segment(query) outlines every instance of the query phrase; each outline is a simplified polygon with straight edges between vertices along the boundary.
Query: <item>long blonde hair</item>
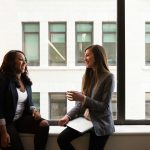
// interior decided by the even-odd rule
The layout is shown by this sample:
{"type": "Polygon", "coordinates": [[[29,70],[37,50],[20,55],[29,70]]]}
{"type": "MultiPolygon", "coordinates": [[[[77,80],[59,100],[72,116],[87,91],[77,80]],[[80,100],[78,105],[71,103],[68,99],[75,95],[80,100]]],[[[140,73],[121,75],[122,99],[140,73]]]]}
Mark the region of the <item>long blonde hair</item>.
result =
{"type": "Polygon", "coordinates": [[[92,45],[88,47],[84,50],[86,51],[87,49],[92,51],[92,52],[94,55],[95,63],[94,69],[95,68],[94,72],[92,68],[86,68],[85,73],[83,77],[82,84],[82,92],[88,96],[92,95],[91,94],[91,91],[93,79],[94,79],[95,87],[96,85],[100,79],[100,78],[103,73],[110,72],[108,67],[107,58],[105,51],[105,50],[102,46],[98,45],[92,45]]]}

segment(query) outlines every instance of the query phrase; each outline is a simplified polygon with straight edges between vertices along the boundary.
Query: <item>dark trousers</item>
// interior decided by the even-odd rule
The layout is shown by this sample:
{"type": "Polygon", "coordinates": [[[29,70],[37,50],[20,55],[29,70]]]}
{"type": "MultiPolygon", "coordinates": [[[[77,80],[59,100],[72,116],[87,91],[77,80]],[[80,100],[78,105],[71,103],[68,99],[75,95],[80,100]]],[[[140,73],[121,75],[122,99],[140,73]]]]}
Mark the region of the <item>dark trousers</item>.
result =
{"type": "MultiPolygon", "coordinates": [[[[75,130],[68,127],[60,133],[57,139],[58,144],[61,150],[75,150],[75,149],[71,143],[71,141],[83,135],[84,134],[82,134],[75,130]]],[[[90,150],[104,150],[104,147],[109,137],[109,135],[103,136],[96,136],[94,131],[92,130],[91,130],[87,132],[91,133],[90,134],[89,149],[90,150]]]]}
{"type": "Polygon", "coordinates": [[[43,119],[37,121],[33,119],[34,118],[30,115],[26,116],[24,116],[19,119],[12,124],[6,126],[7,130],[8,134],[9,132],[11,143],[11,147],[10,147],[6,149],[1,149],[4,150],[24,150],[24,148],[20,138],[19,133],[30,133],[35,134],[34,139],[34,150],[45,150],[46,145],[48,137],[49,127],[50,126],[42,127],[39,125],[40,123],[43,119]]]}

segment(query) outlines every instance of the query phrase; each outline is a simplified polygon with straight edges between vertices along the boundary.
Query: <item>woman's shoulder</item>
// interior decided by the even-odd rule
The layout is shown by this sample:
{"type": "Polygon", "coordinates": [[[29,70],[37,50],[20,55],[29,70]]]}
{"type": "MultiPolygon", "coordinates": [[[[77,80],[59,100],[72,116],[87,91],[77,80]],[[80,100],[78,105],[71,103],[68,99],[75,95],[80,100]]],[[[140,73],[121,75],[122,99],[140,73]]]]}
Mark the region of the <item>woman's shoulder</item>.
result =
{"type": "Polygon", "coordinates": [[[2,73],[0,73],[0,84],[4,83],[8,83],[9,81],[9,79],[2,73]]]}
{"type": "Polygon", "coordinates": [[[105,79],[108,78],[114,78],[114,74],[110,72],[105,72],[104,77],[105,75],[105,79]]]}

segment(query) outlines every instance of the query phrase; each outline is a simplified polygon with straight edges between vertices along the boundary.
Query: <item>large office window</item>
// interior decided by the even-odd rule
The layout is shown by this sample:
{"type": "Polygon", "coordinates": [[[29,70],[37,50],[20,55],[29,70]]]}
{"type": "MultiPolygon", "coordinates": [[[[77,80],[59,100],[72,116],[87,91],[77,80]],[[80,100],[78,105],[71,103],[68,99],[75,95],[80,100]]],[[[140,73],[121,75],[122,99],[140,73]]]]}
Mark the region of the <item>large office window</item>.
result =
{"type": "Polygon", "coordinates": [[[145,25],[145,63],[146,65],[150,65],[150,22],[147,22],[145,25]]]}
{"type": "Polygon", "coordinates": [[[76,53],[76,65],[83,65],[84,63],[83,57],[85,48],[86,48],[90,45],[92,44],[93,40],[93,23],[91,22],[76,22],[76,51],[75,49],[76,53]]]}
{"type": "Polygon", "coordinates": [[[102,25],[102,39],[103,45],[106,51],[108,59],[108,64],[112,66],[112,65],[116,65],[117,57],[117,24],[113,22],[103,22],[102,25]]]}
{"type": "Polygon", "coordinates": [[[48,40],[49,48],[49,65],[52,66],[62,66],[66,65],[66,36],[66,23],[62,22],[52,22],[54,23],[49,23],[49,42],[48,40]]]}
{"type": "Polygon", "coordinates": [[[65,93],[49,93],[49,119],[59,119],[66,114],[67,110],[67,106],[66,95],[65,93]]]}
{"type": "Polygon", "coordinates": [[[28,65],[33,66],[38,66],[40,63],[40,53],[39,55],[40,51],[39,32],[39,23],[25,23],[21,24],[23,25],[23,49],[26,55],[27,59],[28,65]]]}
{"type": "Polygon", "coordinates": [[[40,92],[32,92],[32,97],[33,103],[36,108],[40,109],[40,92]]]}

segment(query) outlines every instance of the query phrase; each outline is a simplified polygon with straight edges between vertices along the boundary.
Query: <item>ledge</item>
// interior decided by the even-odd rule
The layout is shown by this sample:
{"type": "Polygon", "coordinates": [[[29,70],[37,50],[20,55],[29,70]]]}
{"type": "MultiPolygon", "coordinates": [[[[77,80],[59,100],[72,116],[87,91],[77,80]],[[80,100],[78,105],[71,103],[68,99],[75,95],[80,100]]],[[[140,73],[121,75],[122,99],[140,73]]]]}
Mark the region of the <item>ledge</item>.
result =
{"type": "MultiPolygon", "coordinates": [[[[117,125],[116,124],[115,129],[114,135],[120,135],[123,134],[121,135],[129,134],[127,135],[131,134],[133,135],[134,134],[150,134],[150,125],[117,125]]],[[[58,134],[65,129],[65,127],[57,126],[50,126],[50,129],[49,134],[52,135],[56,135],[58,134]]]]}

